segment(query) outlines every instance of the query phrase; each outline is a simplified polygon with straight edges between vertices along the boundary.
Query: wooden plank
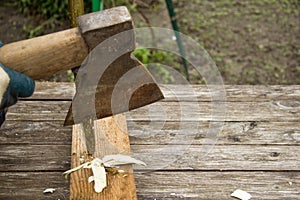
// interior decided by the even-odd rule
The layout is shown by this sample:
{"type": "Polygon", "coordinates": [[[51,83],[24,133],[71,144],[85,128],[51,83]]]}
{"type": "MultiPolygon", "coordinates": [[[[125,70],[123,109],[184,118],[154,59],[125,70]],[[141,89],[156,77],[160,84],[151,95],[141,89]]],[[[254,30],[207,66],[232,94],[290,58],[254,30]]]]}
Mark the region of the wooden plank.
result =
{"type": "Polygon", "coordinates": [[[275,121],[288,122],[299,121],[300,117],[300,102],[287,102],[281,101],[279,102],[226,102],[222,108],[219,103],[213,104],[209,102],[198,102],[198,104],[193,102],[160,102],[134,110],[128,113],[127,120],[154,121],[202,121],[204,120],[217,121],[275,121]],[[213,111],[214,115],[212,116],[213,111]]]}
{"type": "Polygon", "coordinates": [[[70,145],[0,145],[0,153],[1,151],[0,160],[0,171],[48,171],[59,170],[61,171],[70,169],[70,162],[71,158],[70,153],[71,149],[70,145]]]}
{"type": "Polygon", "coordinates": [[[132,145],[133,156],[143,161],[148,165],[145,167],[137,167],[137,169],[148,170],[158,169],[171,170],[251,170],[300,170],[300,162],[299,158],[300,154],[300,148],[297,146],[275,146],[271,145],[265,146],[257,145],[222,145],[218,146],[194,145],[189,146],[185,145],[132,145]]]}
{"type": "Polygon", "coordinates": [[[250,193],[254,199],[274,200],[276,199],[280,200],[285,199],[299,199],[300,193],[300,172],[153,172],[151,173],[138,174],[140,173],[135,174],[137,186],[138,197],[143,200],[164,199],[174,200],[175,199],[204,200],[211,199],[226,200],[231,199],[230,194],[237,189],[241,189],[250,193]]]}
{"type": "Polygon", "coordinates": [[[7,120],[36,121],[51,121],[64,120],[66,116],[67,111],[71,103],[70,101],[20,101],[15,105],[9,108],[9,110],[7,114],[7,120]]]}
{"type": "MultiPolygon", "coordinates": [[[[214,199],[226,200],[231,199],[230,194],[236,189],[242,189],[250,193],[254,199],[274,200],[293,199],[298,199],[300,195],[300,172],[244,172],[240,171],[224,172],[216,172],[208,171],[204,172],[198,171],[162,171],[148,173],[136,173],[135,178],[137,185],[138,199],[144,200],[163,199],[167,199],[171,200],[178,199],[201,200],[214,199]]],[[[53,199],[60,199],[62,200],[69,199],[69,184],[67,180],[63,178],[61,172],[0,172],[0,180],[1,184],[0,191],[0,199],[20,200],[19,199],[27,200],[36,199],[34,200],[53,199]],[[54,188],[57,190],[52,194],[45,195],[41,192],[47,188],[54,188]]]]}
{"type": "MultiPolygon", "coordinates": [[[[226,97],[226,101],[242,102],[247,101],[254,101],[258,102],[265,101],[292,100],[298,100],[300,95],[300,85],[271,85],[267,86],[259,85],[225,85],[226,97]]],[[[206,85],[160,85],[162,91],[166,98],[162,101],[178,101],[179,98],[182,101],[211,101],[212,94],[208,89],[206,85]]],[[[38,99],[67,100],[71,100],[75,93],[74,83],[69,83],[61,82],[57,83],[53,82],[36,82],[36,89],[34,95],[28,99],[38,99]]],[[[213,94],[217,94],[215,90],[213,94]]]]}
{"type": "MultiPolygon", "coordinates": [[[[217,145],[213,146],[191,145],[132,145],[131,147],[133,156],[145,162],[148,166],[144,167],[136,167],[136,169],[143,170],[153,170],[157,169],[172,170],[257,170],[273,170],[277,171],[282,170],[300,170],[300,150],[299,146],[291,146],[269,145],[265,146],[257,145],[217,145]]],[[[70,167],[70,157],[69,153],[71,150],[69,145],[0,145],[0,171],[38,171],[68,170],[70,167]]]]}
{"type": "MultiPolygon", "coordinates": [[[[210,103],[210,93],[202,86],[194,86],[196,94],[192,95],[179,86],[175,86],[183,103],[183,108],[187,108],[186,123],[194,123],[199,120],[197,133],[189,128],[180,133],[180,107],[174,94],[169,90],[162,89],[167,96],[165,102],[159,103],[168,115],[158,119],[159,112],[151,111],[152,119],[147,117],[148,111],[144,109],[130,113],[128,122],[134,156],[148,163],[148,170],[156,169],[153,160],[172,164],[156,172],[135,174],[139,199],[222,199],[228,199],[231,192],[238,188],[243,189],[251,193],[255,199],[297,199],[299,195],[299,144],[300,139],[299,128],[299,86],[226,86],[227,96],[227,111],[226,122],[218,137],[218,145],[214,146],[209,154],[203,155],[202,146],[209,123],[210,103]],[[193,145],[187,146],[174,144],[186,144],[186,141],[177,140],[195,134],[197,138],[192,138],[193,145]],[[194,104],[199,101],[200,112],[194,116],[194,104]],[[148,130],[151,125],[158,128],[148,130]],[[164,152],[159,150],[169,148],[164,152]],[[184,149],[185,154],[181,154],[184,149]]],[[[20,102],[10,110],[7,123],[1,130],[0,139],[0,175],[1,179],[0,199],[53,199],[64,199],[63,193],[68,199],[67,183],[58,187],[59,193],[45,196],[41,191],[53,185],[51,181],[45,181],[44,175],[51,178],[51,173],[56,174],[53,179],[61,184],[61,172],[69,168],[70,153],[70,127],[64,128],[60,125],[64,118],[74,91],[68,89],[72,84],[65,86],[66,93],[56,84],[56,88],[48,84],[49,91],[41,86],[33,97],[20,102]],[[49,184],[44,187],[40,180],[49,184]],[[50,89],[54,93],[51,97],[50,89]]]]}
{"type": "MultiPolygon", "coordinates": [[[[297,146],[300,145],[300,133],[299,122],[261,122],[257,121],[251,122],[227,122],[223,124],[221,132],[217,132],[217,138],[216,145],[234,144],[241,145],[270,145],[268,144],[277,145],[293,145],[297,146]]],[[[184,123],[176,122],[150,122],[132,121],[127,123],[130,137],[131,145],[150,145],[150,144],[154,145],[181,144],[186,144],[186,140],[190,140],[195,145],[202,145],[208,137],[207,135],[210,128],[210,122],[182,122],[184,123]],[[185,138],[185,140],[181,140],[181,138],[185,138]]]]}
{"type": "MultiPolygon", "coordinates": [[[[228,102],[223,106],[226,107],[226,112],[220,112],[218,105],[214,105],[209,102],[201,102],[197,103],[189,102],[158,102],[132,111],[127,114],[127,121],[150,121],[208,121],[206,120],[218,121],[222,120],[229,121],[263,121],[286,122],[295,122],[300,120],[300,103],[296,101],[281,101],[279,102],[228,102]],[[212,118],[212,107],[215,107],[217,113],[212,118]]],[[[41,121],[64,120],[70,103],[69,101],[22,101],[11,107],[7,116],[8,120],[24,120],[41,121]],[[25,112],[27,116],[23,116],[25,112]]]]}
{"type": "Polygon", "coordinates": [[[36,82],[36,86],[34,94],[30,97],[26,99],[37,100],[64,100],[68,101],[72,100],[75,93],[75,85],[74,83],[60,82],[59,83],[55,82],[36,82]]]}
{"type": "MultiPolygon", "coordinates": [[[[266,145],[270,144],[275,145],[292,145],[299,146],[300,142],[300,133],[299,122],[226,122],[223,127],[222,131],[218,135],[216,145],[225,144],[231,144],[246,145],[250,144],[255,145],[266,145]]],[[[184,144],[187,142],[176,139],[184,136],[189,139],[195,144],[202,145],[206,138],[209,126],[209,122],[185,122],[188,127],[190,123],[192,127],[197,125],[197,129],[183,129],[182,123],[176,122],[150,122],[132,121],[128,123],[128,129],[131,145],[143,144],[144,145],[163,145],[176,142],[176,144],[184,144]]],[[[62,127],[63,121],[43,121],[39,122],[31,121],[12,121],[8,120],[1,129],[0,140],[0,144],[38,144],[42,145],[59,144],[71,144],[72,127],[62,127]]]]}
{"type": "MultiPolygon", "coordinates": [[[[96,193],[94,189],[94,183],[88,183],[88,177],[92,176],[91,170],[85,169],[77,171],[71,174],[70,185],[70,199],[78,199],[82,200],[87,199],[104,199],[117,200],[121,199],[128,200],[136,200],[136,192],[133,174],[132,166],[124,166],[119,168],[127,172],[127,176],[125,178],[124,174],[117,174],[107,173],[107,187],[100,193],[96,193]]],[[[127,129],[125,115],[117,115],[115,116],[95,121],[95,153],[91,156],[101,158],[105,155],[110,155],[119,153],[128,154],[130,153],[130,146],[127,129]]],[[[73,126],[72,141],[72,157],[71,164],[72,168],[76,167],[82,164],[81,159],[84,158],[86,162],[92,158],[86,154],[87,151],[85,143],[83,128],[79,125],[73,126]]]]}
{"type": "Polygon", "coordinates": [[[17,200],[31,200],[33,199],[38,200],[42,200],[47,199],[51,200],[56,199],[65,200],[69,199],[69,183],[68,179],[65,179],[61,172],[0,172],[0,180],[1,184],[0,191],[0,199],[17,200]],[[55,192],[52,194],[44,194],[43,191],[48,188],[54,188],[55,192]]]}
{"type": "MultiPolygon", "coordinates": [[[[226,94],[226,101],[233,102],[242,102],[253,101],[260,102],[267,101],[290,100],[299,100],[300,92],[300,85],[238,85],[225,85],[224,87],[226,94]]],[[[207,85],[160,85],[165,96],[165,101],[178,101],[179,98],[182,101],[199,101],[197,102],[206,101],[211,101],[212,96],[218,97],[223,91],[219,90],[209,91],[207,85]]]]}
{"type": "Polygon", "coordinates": [[[5,122],[5,123],[1,128],[0,140],[0,144],[24,144],[47,145],[58,145],[67,144],[71,145],[72,127],[63,127],[63,121],[10,121],[10,120],[5,122]]]}

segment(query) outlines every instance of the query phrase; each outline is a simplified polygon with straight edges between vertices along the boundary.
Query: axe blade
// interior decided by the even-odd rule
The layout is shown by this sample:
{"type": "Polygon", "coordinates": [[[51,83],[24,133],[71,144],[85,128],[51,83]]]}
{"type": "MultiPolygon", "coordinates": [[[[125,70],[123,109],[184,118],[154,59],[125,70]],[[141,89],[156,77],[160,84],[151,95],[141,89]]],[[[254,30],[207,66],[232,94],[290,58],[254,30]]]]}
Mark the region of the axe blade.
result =
{"type": "MultiPolygon", "coordinates": [[[[84,84],[80,86],[80,82],[76,84],[77,91],[72,102],[65,120],[65,125],[72,125],[84,122],[88,119],[100,119],[118,114],[142,107],[163,99],[164,97],[158,85],[144,65],[134,58],[127,59],[128,55],[124,55],[116,60],[104,73],[96,86],[87,86],[84,84]]],[[[78,79],[84,82],[84,79],[88,77],[87,73],[83,73],[85,77],[80,77],[80,70],[78,74],[78,79]]]]}
{"type": "Polygon", "coordinates": [[[80,31],[89,49],[90,53],[79,70],[76,79],[76,93],[73,100],[65,121],[65,125],[70,125],[82,123],[85,134],[86,144],[88,153],[92,154],[95,150],[95,137],[93,125],[93,120],[100,119],[128,111],[153,103],[164,98],[162,92],[153,78],[144,65],[131,55],[135,48],[135,34],[132,19],[126,7],[118,7],[111,9],[102,11],[81,16],[77,18],[80,31]]]}
{"type": "Polygon", "coordinates": [[[76,93],[66,118],[65,125],[71,125],[80,123],[86,121],[87,118],[100,119],[141,107],[165,98],[154,79],[144,65],[131,55],[135,48],[135,34],[133,22],[130,14],[126,7],[119,7],[111,9],[105,10],[80,16],[77,19],[80,31],[90,51],[88,56],[79,70],[76,80],[76,93]]]}

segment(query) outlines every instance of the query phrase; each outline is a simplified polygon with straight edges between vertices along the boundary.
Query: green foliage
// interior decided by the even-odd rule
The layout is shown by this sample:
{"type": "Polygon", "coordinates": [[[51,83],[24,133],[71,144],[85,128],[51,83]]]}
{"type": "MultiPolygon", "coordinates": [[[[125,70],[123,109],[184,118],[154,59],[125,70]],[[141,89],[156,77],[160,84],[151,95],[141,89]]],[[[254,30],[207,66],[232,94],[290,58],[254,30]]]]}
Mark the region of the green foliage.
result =
{"type": "Polygon", "coordinates": [[[299,7],[300,3],[300,0],[281,0],[284,2],[289,3],[294,5],[298,5],[299,7]]]}
{"type": "Polygon", "coordinates": [[[44,17],[50,18],[54,16],[58,16],[60,18],[67,18],[68,16],[68,0],[20,0],[18,4],[19,10],[24,13],[24,12],[29,14],[32,15],[40,15],[44,17]]]}
{"type": "Polygon", "coordinates": [[[33,16],[40,16],[35,19],[40,19],[44,18],[48,19],[44,21],[36,26],[34,26],[30,24],[28,25],[23,24],[23,30],[29,39],[43,34],[46,28],[47,29],[55,29],[56,26],[60,26],[63,22],[65,20],[68,18],[68,0],[21,0],[19,1],[18,2],[18,7],[19,11],[25,14],[33,16]]]}
{"type": "Polygon", "coordinates": [[[105,0],[103,1],[104,3],[105,8],[108,8],[118,6],[123,6],[121,5],[127,6],[133,3],[133,1],[131,0],[105,0]]]}
{"type": "Polygon", "coordinates": [[[174,82],[174,78],[170,73],[163,65],[167,65],[169,66],[173,64],[174,60],[172,54],[169,53],[164,51],[158,50],[154,50],[142,48],[138,48],[133,52],[134,56],[138,59],[149,68],[150,67],[146,64],[156,63],[154,68],[153,65],[150,70],[154,76],[155,77],[160,80],[164,83],[170,83],[174,82]]]}
{"type": "Polygon", "coordinates": [[[68,70],[67,73],[68,81],[71,82],[75,82],[75,77],[73,72],[71,71],[73,70],[68,70]]]}

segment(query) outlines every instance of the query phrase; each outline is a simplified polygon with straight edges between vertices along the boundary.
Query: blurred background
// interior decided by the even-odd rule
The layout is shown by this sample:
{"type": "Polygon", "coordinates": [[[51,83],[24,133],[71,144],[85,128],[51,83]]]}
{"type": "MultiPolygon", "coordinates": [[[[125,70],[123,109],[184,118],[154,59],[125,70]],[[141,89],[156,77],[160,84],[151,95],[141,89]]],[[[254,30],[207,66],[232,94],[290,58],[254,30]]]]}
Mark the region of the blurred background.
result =
{"type": "MultiPolygon", "coordinates": [[[[179,31],[191,37],[204,47],[215,62],[222,75],[225,84],[300,84],[300,0],[187,0],[173,0],[179,31]]],[[[68,0],[0,0],[0,40],[7,43],[34,37],[69,28],[70,26],[68,8],[68,0]]],[[[104,9],[121,5],[127,6],[133,16],[136,27],[152,26],[172,28],[166,2],[162,0],[103,0],[104,9]]],[[[145,64],[155,62],[173,67],[185,76],[183,63],[180,57],[167,52],[153,49],[138,49],[133,54],[145,64]]],[[[194,70],[192,66],[187,66],[190,78],[190,83],[197,84],[204,84],[205,80],[194,70]]],[[[49,78],[48,81],[75,81],[71,70],[49,78]]],[[[170,73],[162,67],[155,72],[163,76],[164,83],[172,83],[174,79],[170,73]]],[[[92,12],[92,0],[85,0],[85,13],[92,12]]],[[[186,48],[186,54],[193,54],[186,48]]]]}

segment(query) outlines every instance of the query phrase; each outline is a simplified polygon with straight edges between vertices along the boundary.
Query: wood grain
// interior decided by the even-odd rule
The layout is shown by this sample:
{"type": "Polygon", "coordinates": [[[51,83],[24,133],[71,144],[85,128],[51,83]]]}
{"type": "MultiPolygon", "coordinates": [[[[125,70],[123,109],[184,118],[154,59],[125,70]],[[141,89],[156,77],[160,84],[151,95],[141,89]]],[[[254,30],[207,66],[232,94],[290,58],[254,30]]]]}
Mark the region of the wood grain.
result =
{"type": "MultiPolygon", "coordinates": [[[[159,169],[170,170],[253,170],[257,171],[262,170],[273,170],[277,171],[282,170],[300,170],[300,150],[299,146],[275,145],[217,145],[213,146],[191,145],[131,145],[133,157],[137,158],[145,162],[148,166],[144,167],[136,166],[136,169],[150,171],[159,169]]],[[[69,153],[71,149],[69,145],[0,145],[0,171],[47,171],[68,170],[70,167],[70,157],[69,153]]],[[[72,167],[80,165],[79,157],[83,156],[73,149],[73,156],[79,156],[78,161],[72,158],[73,163],[72,167]]]]}
{"type": "MultiPolygon", "coordinates": [[[[300,87],[296,85],[270,85],[266,86],[260,85],[225,85],[226,99],[227,102],[259,102],[268,101],[266,102],[284,100],[295,101],[299,100],[300,92],[300,87]]],[[[162,101],[172,102],[183,101],[192,101],[201,102],[205,101],[207,102],[212,100],[210,96],[218,92],[211,93],[205,85],[165,85],[161,84],[159,85],[165,97],[162,101]]],[[[75,93],[75,88],[73,83],[66,83],[62,82],[58,84],[53,82],[36,82],[36,90],[33,96],[27,99],[58,100],[64,99],[67,100],[71,100],[75,93]]]]}
{"type": "MultiPolygon", "coordinates": [[[[217,141],[216,145],[225,144],[248,145],[266,145],[270,144],[275,145],[292,145],[299,146],[300,142],[300,133],[299,122],[249,122],[226,122],[217,136],[217,141]]],[[[191,124],[192,126],[197,125],[197,129],[181,129],[179,122],[167,122],[163,123],[159,122],[152,122],[152,123],[140,121],[132,121],[128,123],[128,131],[131,145],[166,145],[172,143],[176,140],[176,144],[184,144],[187,142],[175,138],[180,138],[185,137],[193,140],[193,145],[201,145],[207,136],[207,132],[209,129],[209,122],[189,122],[187,125],[191,124]]],[[[21,144],[60,145],[62,144],[71,145],[72,127],[62,127],[63,121],[22,121],[8,120],[0,130],[5,134],[0,134],[0,145],[7,144],[21,144]]]]}
{"type": "Polygon", "coordinates": [[[0,172],[0,180],[1,184],[0,191],[0,199],[19,200],[21,199],[26,200],[33,200],[31,199],[40,200],[54,200],[52,199],[69,200],[69,180],[64,178],[61,172],[0,172]],[[56,189],[54,193],[44,194],[43,191],[48,188],[52,188],[56,189]]]}
{"type": "Polygon", "coordinates": [[[254,199],[272,200],[293,199],[299,199],[300,193],[300,176],[299,172],[230,172],[189,172],[155,172],[144,174],[136,173],[138,198],[143,200],[164,199],[172,200],[176,199],[201,200],[227,200],[231,199],[230,194],[237,189],[241,189],[250,193],[254,199]]]}
{"type": "MultiPolygon", "coordinates": [[[[123,174],[117,174],[107,173],[107,187],[100,193],[96,193],[94,190],[94,183],[88,183],[88,177],[92,175],[91,170],[87,169],[82,169],[71,174],[70,181],[70,199],[76,199],[80,200],[89,199],[117,200],[121,199],[128,200],[132,200],[136,199],[136,193],[134,180],[132,167],[130,166],[119,167],[126,172],[126,176],[123,174]]],[[[124,115],[117,115],[115,116],[95,121],[95,145],[96,143],[95,153],[91,156],[96,157],[101,158],[105,155],[118,154],[116,153],[130,154],[130,147],[126,123],[126,119],[124,115]]],[[[73,168],[82,164],[81,160],[83,157],[86,162],[93,158],[85,153],[88,151],[86,149],[83,129],[80,124],[73,126],[72,139],[72,152],[71,167],[73,168]]]]}
{"type": "MultiPolygon", "coordinates": [[[[200,102],[196,103],[190,102],[158,102],[132,111],[127,114],[127,121],[172,121],[176,122],[201,121],[228,121],[226,122],[235,121],[237,122],[242,121],[262,121],[266,122],[270,121],[277,122],[295,122],[299,121],[300,115],[300,105],[299,101],[283,101],[267,102],[228,102],[224,104],[225,111],[219,110],[218,104],[213,104],[210,102],[200,102]],[[214,116],[212,116],[212,111],[216,112],[214,116]]],[[[11,120],[28,120],[41,121],[64,120],[66,116],[67,110],[71,102],[67,101],[20,101],[19,103],[11,107],[8,114],[8,118],[11,120]]]]}
{"type": "MultiPolygon", "coordinates": [[[[298,85],[225,85],[224,90],[226,94],[226,101],[235,102],[256,101],[254,102],[281,100],[298,100],[300,94],[300,90],[298,85]]],[[[210,91],[206,85],[161,85],[162,90],[165,96],[165,101],[199,101],[197,102],[206,101],[211,101],[213,96],[217,97],[221,95],[223,91],[221,90],[216,90],[210,91]]]]}
{"type": "Polygon", "coordinates": [[[77,66],[80,66],[88,54],[88,49],[80,33],[78,28],[75,28],[30,39],[12,43],[3,46],[0,50],[0,60],[4,65],[8,66],[16,71],[23,73],[34,79],[46,78],[56,73],[70,69],[77,66]]]}
{"type": "MultiPolygon", "coordinates": [[[[192,86],[195,92],[194,96],[185,90],[186,86],[172,85],[167,85],[175,90],[180,99],[168,88],[162,85],[162,90],[166,98],[158,107],[162,110],[166,109],[166,116],[159,118],[160,109],[149,110],[144,108],[128,115],[128,130],[131,142],[131,154],[135,157],[140,158],[148,164],[147,168],[135,168],[135,177],[138,199],[146,200],[179,199],[203,200],[210,199],[231,199],[230,194],[236,189],[242,189],[250,193],[254,199],[298,199],[300,195],[299,159],[300,155],[299,148],[300,141],[299,110],[300,87],[295,85],[291,86],[225,86],[227,97],[227,113],[223,129],[218,134],[218,141],[208,154],[203,155],[203,145],[210,122],[208,115],[211,110],[211,95],[205,86],[192,86]],[[180,113],[179,99],[188,108],[186,113],[190,120],[181,122],[177,119],[180,113]],[[156,171],[157,165],[153,165],[153,160],[161,162],[169,162],[169,165],[156,171]],[[195,103],[200,111],[193,117],[195,103]],[[190,140],[192,136],[192,145],[187,145],[190,140]],[[183,124],[186,129],[181,130],[183,124]],[[153,115],[151,120],[149,113],[153,115]]],[[[22,100],[16,105],[10,109],[7,122],[0,130],[0,199],[69,199],[69,182],[63,178],[62,172],[70,168],[71,156],[71,144],[72,128],[62,126],[69,105],[74,93],[73,83],[37,83],[37,89],[33,97],[22,100]],[[44,195],[41,191],[50,187],[58,189],[52,194],[44,195]]]]}
{"type": "MultiPolygon", "coordinates": [[[[300,195],[300,176],[299,172],[252,172],[234,171],[230,172],[206,171],[168,171],[158,172],[147,173],[136,173],[135,177],[137,185],[137,191],[138,199],[145,200],[151,200],[155,199],[159,200],[166,199],[171,200],[178,199],[201,200],[214,199],[226,200],[231,199],[230,194],[236,189],[242,189],[250,193],[254,199],[277,200],[298,199],[300,195]]],[[[64,179],[61,172],[0,172],[0,180],[1,184],[0,191],[0,199],[22,200],[33,200],[33,196],[35,200],[56,199],[65,200],[69,199],[69,184],[67,179],[64,179]],[[52,194],[43,194],[42,191],[47,188],[54,188],[57,190],[52,194]]]]}

